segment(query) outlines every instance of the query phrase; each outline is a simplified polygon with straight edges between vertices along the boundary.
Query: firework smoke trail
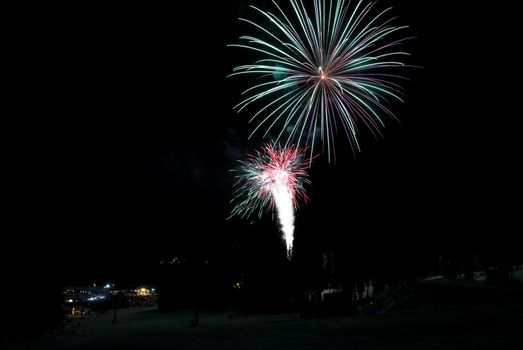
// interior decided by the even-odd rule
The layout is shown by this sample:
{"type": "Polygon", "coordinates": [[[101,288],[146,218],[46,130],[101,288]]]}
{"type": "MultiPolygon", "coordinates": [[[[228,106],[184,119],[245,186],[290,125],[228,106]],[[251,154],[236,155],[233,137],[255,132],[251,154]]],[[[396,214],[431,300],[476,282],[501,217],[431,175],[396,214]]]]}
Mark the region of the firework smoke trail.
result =
{"type": "Polygon", "coordinates": [[[266,144],[253,154],[248,154],[248,161],[239,161],[241,165],[235,186],[237,187],[235,196],[231,202],[236,202],[231,214],[243,218],[247,218],[256,213],[260,218],[264,211],[276,211],[289,255],[292,249],[294,226],[294,211],[300,200],[307,201],[307,196],[304,189],[304,184],[309,184],[306,162],[303,161],[305,150],[296,146],[276,147],[271,144],[266,144]]]}
{"type": "Polygon", "coordinates": [[[368,129],[376,138],[382,134],[380,130],[384,125],[382,114],[396,119],[384,103],[391,98],[401,101],[401,89],[397,82],[402,77],[393,73],[392,69],[405,66],[398,58],[409,53],[395,49],[408,38],[396,36],[407,26],[397,27],[391,24],[395,18],[387,17],[390,8],[380,11],[374,11],[374,3],[365,1],[325,0],[314,0],[309,8],[300,0],[289,0],[289,6],[283,8],[274,0],[274,13],[251,6],[262,19],[259,23],[249,19],[241,18],[256,34],[240,36],[241,44],[228,45],[249,50],[262,57],[256,62],[236,67],[230,76],[251,75],[254,83],[242,93],[244,99],[234,107],[239,112],[248,107],[255,110],[250,122],[255,122],[255,127],[250,136],[264,128],[263,138],[276,129],[273,139],[276,143],[286,135],[285,145],[292,143],[310,148],[311,157],[320,138],[323,153],[327,153],[329,162],[335,154],[334,136],[340,131],[346,135],[354,152],[360,150],[358,139],[361,127],[368,129]]]}

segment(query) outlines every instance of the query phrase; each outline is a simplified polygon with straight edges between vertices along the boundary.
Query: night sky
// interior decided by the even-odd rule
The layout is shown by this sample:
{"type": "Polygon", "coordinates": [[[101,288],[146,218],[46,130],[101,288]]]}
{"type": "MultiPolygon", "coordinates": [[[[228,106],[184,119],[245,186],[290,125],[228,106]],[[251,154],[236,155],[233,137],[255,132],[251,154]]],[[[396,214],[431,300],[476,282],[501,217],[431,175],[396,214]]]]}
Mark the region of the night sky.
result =
{"type": "MultiPolygon", "coordinates": [[[[5,230],[4,247],[11,252],[7,262],[14,274],[57,276],[64,283],[86,283],[113,280],[130,282],[147,277],[147,271],[168,256],[214,255],[226,242],[257,243],[260,237],[278,237],[277,224],[266,220],[254,225],[235,219],[228,220],[233,179],[229,172],[244,155],[262,142],[258,137],[248,141],[247,114],[238,115],[231,109],[240,99],[242,80],[225,77],[242,58],[241,51],[225,45],[237,42],[243,28],[236,17],[252,14],[243,0],[200,2],[194,1],[171,5],[78,6],[67,8],[29,8],[19,11],[20,21],[11,31],[19,36],[15,53],[18,78],[13,88],[17,108],[8,112],[16,125],[8,151],[15,163],[10,172],[8,206],[9,227],[5,230]]],[[[521,219],[521,156],[519,76],[521,55],[514,53],[521,41],[517,34],[513,2],[441,1],[381,1],[378,6],[392,3],[400,22],[412,26],[408,33],[417,37],[406,45],[411,53],[410,63],[423,67],[405,71],[411,81],[405,84],[406,104],[394,103],[391,107],[401,122],[388,121],[383,140],[363,139],[362,152],[353,157],[349,150],[339,149],[337,164],[327,164],[326,157],[317,158],[311,171],[310,202],[297,212],[296,248],[325,247],[340,237],[348,244],[370,235],[378,252],[392,241],[413,242],[428,235],[446,237],[466,233],[469,239],[501,240],[523,234],[521,219]]],[[[252,1],[260,6],[270,6],[269,1],[252,1]]]]}

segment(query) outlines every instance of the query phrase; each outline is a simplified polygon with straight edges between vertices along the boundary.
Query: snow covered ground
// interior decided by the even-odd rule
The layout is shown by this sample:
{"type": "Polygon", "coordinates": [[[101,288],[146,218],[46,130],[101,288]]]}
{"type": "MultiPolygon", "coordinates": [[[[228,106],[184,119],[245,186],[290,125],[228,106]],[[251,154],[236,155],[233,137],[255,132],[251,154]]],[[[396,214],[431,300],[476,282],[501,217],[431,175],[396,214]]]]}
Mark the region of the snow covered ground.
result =
{"type": "Polygon", "coordinates": [[[469,307],[444,307],[392,312],[376,315],[360,315],[326,318],[301,318],[296,314],[245,316],[235,315],[225,312],[200,312],[201,327],[188,328],[193,315],[190,310],[164,314],[154,309],[138,308],[119,310],[117,324],[112,323],[112,313],[87,318],[67,325],[60,333],[36,339],[2,344],[1,348],[8,350],[55,349],[175,349],[301,349],[403,349],[496,349],[523,348],[523,304],[500,304],[469,307]]]}

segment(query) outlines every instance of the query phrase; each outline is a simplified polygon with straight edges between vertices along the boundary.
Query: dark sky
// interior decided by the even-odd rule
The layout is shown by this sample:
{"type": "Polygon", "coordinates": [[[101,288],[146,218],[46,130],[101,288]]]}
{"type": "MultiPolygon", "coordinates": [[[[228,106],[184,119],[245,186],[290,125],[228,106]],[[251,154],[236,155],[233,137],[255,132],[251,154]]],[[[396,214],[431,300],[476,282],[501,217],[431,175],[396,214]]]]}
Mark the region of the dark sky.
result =
{"type": "MultiPolygon", "coordinates": [[[[277,235],[276,224],[268,223],[252,226],[234,219],[226,223],[233,180],[228,172],[242,154],[256,146],[261,140],[247,141],[248,129],[246,114],[238,116],[231,108],[239,99],[241,80],[225,78],[238,61],[240,52],[225,46],[243,34],[236,17],[249,14],[246,0],[201,2],[193,1],[173,5],[75,6],[68,8],[25,8],[16,12],[20,19],[11,32],[17,35],[15,55],[17,80],[12,90],[18,108],[11,112],[17,128],[8,149],[15,162],[8,215],[13,219],[5,246],[14,253],[9,262],[17,266],[53,261],[49,265],[68,280],[100,280],[132,275],[129,271],[147,270],[147,264],[156,264],[165,256],[191,254],[200,249],[211,256],[219,243],[271,227],[277,235]]],[[[521,233],[521,155],[519,77],[521,56],[514,51],[521,40],[516,36],[515,6],[509,1],[383,1],[378,6],[392,4],[402,23],[409,24],[416,39],[409,42],[412,63],[424,67],[407,72],[412,81],[406,84],[406,104],[392,105],[401,123],[388,122],[383,140],[364,139],[362,152],[355,157],[341,150],[336,165],[319,158],[311,171],[310,203],[297,213],[297,239],[300,234],[321,245],[333,235],[383,234],[401,237],[404,226],[421,237],[428,232],[453,233],[464,229],[479,237],[521,233]]],[[[260,6],[269,6],[268,1],[254,1],[260,6]]]]}

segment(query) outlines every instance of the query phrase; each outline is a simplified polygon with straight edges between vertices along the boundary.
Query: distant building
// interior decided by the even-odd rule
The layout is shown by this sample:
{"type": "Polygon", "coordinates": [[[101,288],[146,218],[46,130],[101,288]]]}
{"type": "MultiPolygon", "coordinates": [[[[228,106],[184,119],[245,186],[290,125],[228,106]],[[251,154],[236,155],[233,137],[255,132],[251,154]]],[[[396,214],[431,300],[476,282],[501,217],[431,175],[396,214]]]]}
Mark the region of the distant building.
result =
{"type": "Polygon", "coordinates": [[[107,289],[94,285],[92,286],[70,286],[66,287],[63,293],[64,301],[67,304],[77,304],[90,302],[95,301],[102,300],[109,296],[109,293],[107,289]]]}
{"type": "Polygon", "coordinates": [[[152,292],[151,288],[141,287],[137,289],[136,290],[136,295],[139,297],[148,297],[152,296],[153,292],[152,292]]]}

